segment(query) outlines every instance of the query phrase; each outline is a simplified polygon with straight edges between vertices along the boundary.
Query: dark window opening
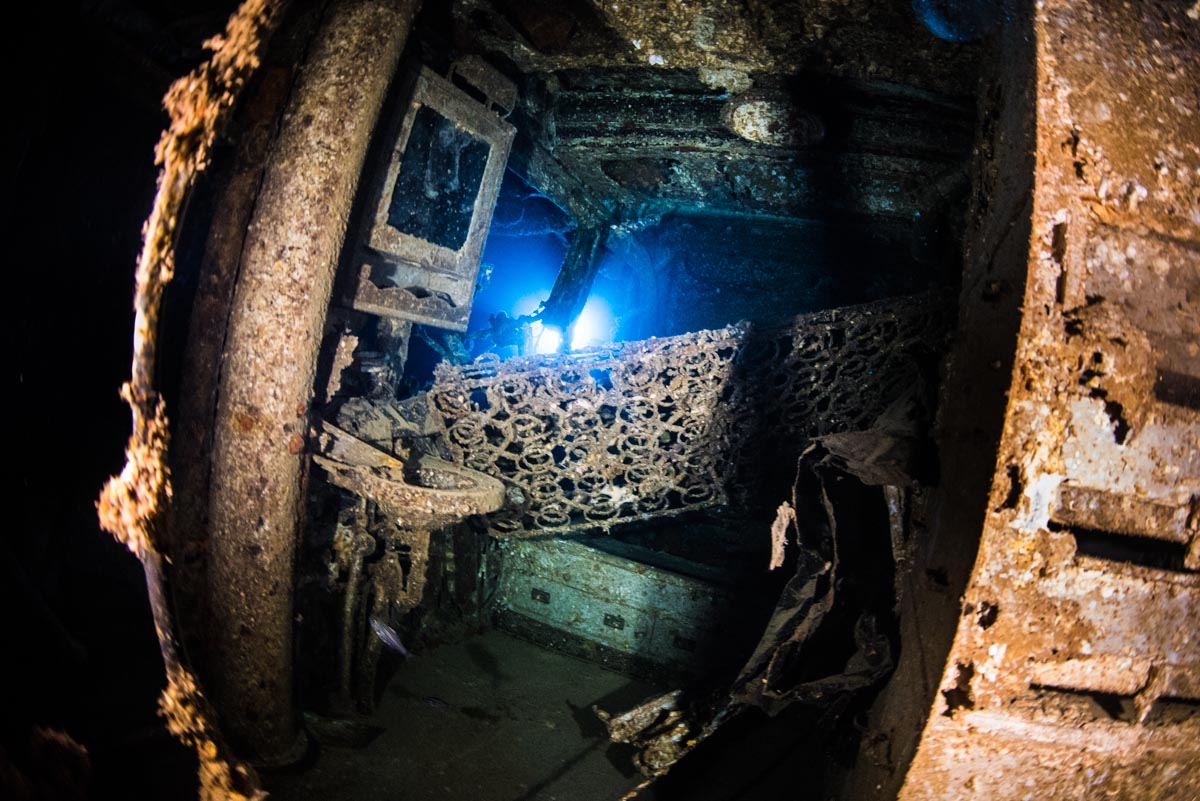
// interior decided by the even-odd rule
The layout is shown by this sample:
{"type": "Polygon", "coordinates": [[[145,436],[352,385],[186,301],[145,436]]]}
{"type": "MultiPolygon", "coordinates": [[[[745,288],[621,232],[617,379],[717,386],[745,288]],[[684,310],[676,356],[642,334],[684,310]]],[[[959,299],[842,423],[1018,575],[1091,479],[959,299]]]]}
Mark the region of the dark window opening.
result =
{"type": "Polygon", "coordinates": [[[399,231],[456,251],[463,246],[470,228],[480,185],[491,147],[429,106],[422,106],[415,114],[388,209],[387,223],[399,231]]]}

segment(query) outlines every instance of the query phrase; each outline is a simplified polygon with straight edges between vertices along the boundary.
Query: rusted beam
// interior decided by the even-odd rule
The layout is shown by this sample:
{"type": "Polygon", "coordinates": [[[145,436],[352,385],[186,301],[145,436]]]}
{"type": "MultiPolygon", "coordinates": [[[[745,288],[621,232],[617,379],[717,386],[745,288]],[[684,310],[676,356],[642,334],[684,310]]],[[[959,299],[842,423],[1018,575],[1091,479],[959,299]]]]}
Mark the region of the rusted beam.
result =
{"type": "Polygon", "coordinates": [[[173,83],[163,101],[171,121],[156,147],[155,160],[160,167],[154,204],[143,230],[144,238],[135,278],[133,354],[130,379],[120,392],[131,408],[132,426],[123,471],[106,483],[96,507],[101,526],[129,548],[141,562],[167,682],[158,706],[172,734],[197,754],[199,797],[216,801],[256,801],[264,797],[253,769],[233,758],[205,696],[179,647],[169,596],[162,537],[172,491],[166,461],[168,430],[166,407],[155,385],[159,319],[166,287],[172,279],[180,221],[187,198],[199,174],[208,166],[216,136],[223,130],[243,85],[256,71],[263,45],[277,26],[287,4],[256,0],[246,0],[230,19],[223,33],[206,43],[213,57],[173,83]]]}
{"type": "Polygon", "coordinates": [[[575,235],[546,304],[542,319],[545,325],[555,327],[564,331],[563,346],[567,347],[570,341],[570,331],[583,308],[595,278],[598,267],[597,256],[609,229],[605,226],[579,227],[575,235]]]}
{"type": "Polygon", "coordinates": [[[236,746],[263,763],[285,762],[296,757],[303,744],[293,703],[292,628],[295,542],[303,496],[307,419],[321,334],[346,223],[370,139],[419,0],[354,0],[335,5],[328,13],[288,108],[245,242],[229,323],[218,395],[208,510],[210,529],[208,600],[212,674],[216,701],[236,746]]]}
{"type": "Polygon", "coordinates": [[[241,97],[231,122],[239,145],[229,164],[215,168],[213,208],[221,210],[210,222],[191,311],[178,403],[174,415],[169,457],[174,489],[168,524],[173,594],[182,636],[196,662],[194,666],[202,677],[206,676],[202,633],[209,479],[214,415],[229,313],[246,236],[269,157],[304,53],[316,29],[325,0],[305,0],[293,3],[265,55],[261,67],[241,97]]]}
{"type": "Polygon", "coordinates": [[[540,144],[534,141],[529,132],[519,128],[508,162],[508,168],[536,189],[564,208],[581,227],[594,226],[606,222],[610,214],[608,207],[617,205],[615,198],[598,196],[576,176],[568,172],[561,163],[540,144]]]}

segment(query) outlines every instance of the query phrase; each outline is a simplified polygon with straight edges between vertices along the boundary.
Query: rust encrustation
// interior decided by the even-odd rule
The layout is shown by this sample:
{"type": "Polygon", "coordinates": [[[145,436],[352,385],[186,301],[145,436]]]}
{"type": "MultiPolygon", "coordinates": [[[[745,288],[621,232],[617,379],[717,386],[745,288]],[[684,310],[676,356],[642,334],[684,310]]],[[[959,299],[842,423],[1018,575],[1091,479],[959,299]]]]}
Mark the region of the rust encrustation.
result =
{"type": "Polygon", "coordinates": [[[298,757],[303,743],[293,702],[292,670],[294,555],[305,456],[292,447],[294,434],[305,435],[321,332],[348,216],[370,139],[418,4],[413,0],[361,0],[333,5],[323,22],[285,116],[245,244],[229,322],[214,430],[209,511],[210,534],[208,591],[210,659],[215,696],[236,746],[263,762],[285,762],[298,757]]]}
{"type": "Polygon", "coordinates": [[[165,406],[154,385],[158,325],[165,287],[173,277],[175,249],[183,206],[197,175],[207,167],[213,142],[227,120],[242,87],[257,68],[262,45],[275,28],[286,4],[247,0],[230,19],[224,32],[205,43],[214,55],[193,72],[174,83],[163,101],[172,121],[158,143],[155,156],[160,168],[157,194],[144,230],[143,247],[136,272],[135,321],[131,378],[120,391],[132,410],[133,424],[123,471],[106,484],[97,505],[101,526],[132,550],[143,565],[151,608],[168,683],[158,704],[172,734],[197,752],[200,799],[239,801],[264,797],[254,770],[236,760],[226,745],[209,704],[181,655],[169,601],[161,539],[172,491],[167,464],[168,423],[165,406]]]}
{"type": "Polygon", "coordinates": [[[786,326],[758,329],[743,325],[574,352],[499,360],[488,354],[468,366],[440,365],[429,397],[432,414],[456,462],[506,481],[523,501],[488,517],[491,531],[497,537],[543,536],[544,532],[607,528],[622,522],[667,517],[751,497],[777,462],[762,455],[778,452],[778,463],[794,464],[809,437],[867,428],[896,398],[919,381],[919,353],[934,359],[942,350],[949,321],[944,297],[931,293],[796,316],[786,326]]]}
{"type": "Polygon", "coordinates": [[[1004,56],[1035,60],[1034,92],[1006,97],[1006,102],[1033,105],[1036,136],[1031,235],[1023,255],[1027,274],[1016,363],[980,547],[939,691],[900,796],[903,801],[964,797],[1003,801],[1031,798],[1195,799],[1200,793],[1200,637],[1200,575],[1189,555],[1194,499],[1200,491],[1200,419],[1192,388],[1200,381],[1200,213],[1196,190],[1200,180],[1200,72],[1195,25],[1185,6],[1047,0],[1018,6],[1021,29],[1006,33],[1013,48],[1004,56]]]}

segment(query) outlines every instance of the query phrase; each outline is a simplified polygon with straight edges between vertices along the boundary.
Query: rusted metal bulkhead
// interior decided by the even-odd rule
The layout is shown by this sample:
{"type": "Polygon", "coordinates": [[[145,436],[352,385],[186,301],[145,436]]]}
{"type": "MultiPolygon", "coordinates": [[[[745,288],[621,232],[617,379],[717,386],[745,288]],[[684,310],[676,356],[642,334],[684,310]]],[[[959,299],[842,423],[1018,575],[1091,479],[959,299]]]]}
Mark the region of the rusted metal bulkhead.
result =
{"type": "Polygon", "coordinates": [[[1200,487],[1200,143],[1197,139],[1200,89],[1195,7],[1047,0],[1018,8],[1028,27],[1011,51],[1036,57],[1035,94],[1006,96],[1005,102],[1035,102],[1036,142],[1028,271],[1017,356],[978,558],[964,595],[955,638],[919,748],[899,797],[905,801],[970,798],[1004,801],[1038,798],[1194,799],[1200,796],[1200,636],[1200,560],[1196,560],[1200,487]]]}
{"type": "Polygon", "coordinates": [[[263,762],[282,762],[294,757],[302,744],[293,703],[292,649],[294,552],[302,493],[307,416],[323,322],[350,209],[370,139],[418,4],[417,0],[360,0],[335,4],[328,12],[288,108],[249,228],[230,315],[214,430],[209,511],[211,535],[208,590],[210,665],[216,701],[234,745],[263,762]]]}

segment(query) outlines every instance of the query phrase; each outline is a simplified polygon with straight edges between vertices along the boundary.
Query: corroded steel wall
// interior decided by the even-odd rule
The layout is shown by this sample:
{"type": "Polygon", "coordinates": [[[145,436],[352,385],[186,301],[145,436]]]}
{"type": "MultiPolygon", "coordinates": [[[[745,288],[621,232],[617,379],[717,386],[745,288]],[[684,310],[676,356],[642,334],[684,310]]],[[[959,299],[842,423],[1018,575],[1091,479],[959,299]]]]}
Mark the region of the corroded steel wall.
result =
{"type": "Polygon", "coordinates": [[[1200,63],[1196,46],[1200,12],[1183,4],[1124,4],[1047,0],[1021,12],[1028,27],[1012,39],[1008,57],[1036,59],[1036,94],[1008,101],[1036,104],[1036,152],[1024,311],[1004,430],[983,535],[951,652],[916,756],[900,797],[908,801],[970,797],[998,801],[1038,798],[1189,799],[1200,797],[1200,511],[1200,147],[1200,63]]]}

